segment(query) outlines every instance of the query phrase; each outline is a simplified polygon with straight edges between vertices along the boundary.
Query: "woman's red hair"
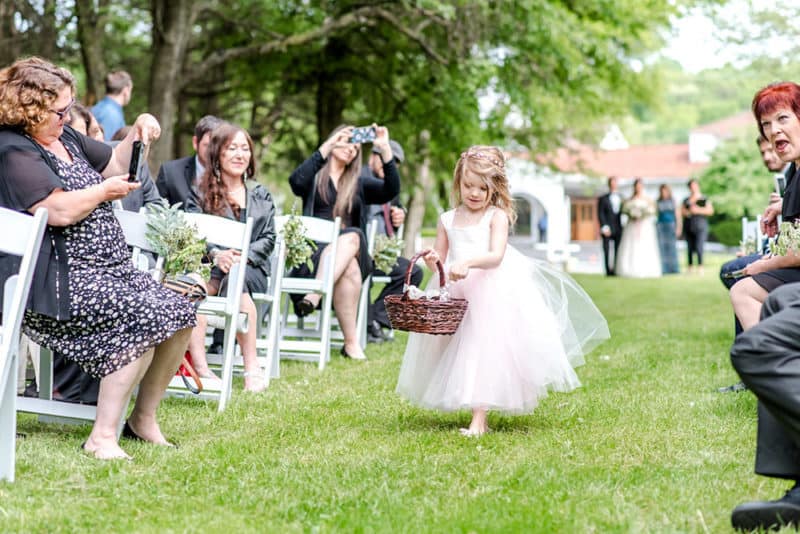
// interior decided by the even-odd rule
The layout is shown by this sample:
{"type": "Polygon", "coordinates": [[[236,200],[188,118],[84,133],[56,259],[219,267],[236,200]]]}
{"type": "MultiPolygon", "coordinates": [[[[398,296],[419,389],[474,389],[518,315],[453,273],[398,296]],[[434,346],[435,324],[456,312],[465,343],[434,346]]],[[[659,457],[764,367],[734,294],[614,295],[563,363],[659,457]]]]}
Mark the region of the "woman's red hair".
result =
{"type": "Polygon", "coordinates": [[[800,85],[793,82],[778,82],[768,85],[757,92],[752,101],[752,110],[758,125],[759,132],[766,139],[762,125],[762,117],[767,114],[772,113],[780,108],[787,108],[792,110],[800,120],[800,85]]]}

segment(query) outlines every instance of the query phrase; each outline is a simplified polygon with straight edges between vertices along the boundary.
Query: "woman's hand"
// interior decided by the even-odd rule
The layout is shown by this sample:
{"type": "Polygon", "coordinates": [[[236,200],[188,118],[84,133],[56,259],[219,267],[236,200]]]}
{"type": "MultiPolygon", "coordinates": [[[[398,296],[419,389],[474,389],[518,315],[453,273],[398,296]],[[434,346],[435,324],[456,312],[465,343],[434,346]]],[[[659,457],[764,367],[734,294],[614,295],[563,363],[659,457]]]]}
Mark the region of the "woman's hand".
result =
{"type": "Polygon", "coordinates": [[[347,127],[332,134],[318,149],[323,158],[324,159],[328,159],[329,155],[337,146],[340,146],[351,143],[349,141],[352,135],[352,127],[347,127]]]}
{"type": "Polygon", "coordinates": [[[772,195],[770,198],[770,203],[765,210],[760,221],[761,232],[769,237],[773,237],[777,234],[778,228],[777,218],[782,212],[782,198],[778,197],[776,201],[772,201],[772,195]]]}
{"type": "Polygon", "coordinates": [[[228,274],[232,266],[240,261],[241,257],[240,251],[233,249],[229,249],[219,252],[214,258],[214,264],[224,273],[228,274]]]}
{"type": "Polygon", "coordinates": [[[372,127],[376,129],[376,137],[373,142],[373,148],[377,148],[380,152],[382,161],[385,163],[391,162],[394,157],[389,142],[389,135],[388,128],[373,123],[372,127]]]}
{"type": "Polygon", "coordinates": [[[132,127],[131,131],[134,136],[134,140],[141,140],[143,144],[148,145],[153,141],[159,138],[161,134],[161,130],[160,125],[154,116],[145,113],[138,116],[132,127]]]}
{"type": "Polygon", "coordinates": [[[767,257],[764,257],[751,263],[745,267],[742,271],[744,275],[750,276],[771,270],[767,257]]]}
{"type": "Polygon", "coordinates": [[[105,179],[99,186],[102,192],[103,201],[111,201],[121,199],[127,196],[132,191],[141,187],[141,182],[128,182],[128,175],[119,175],[105,179]]]}
{"type": "Polygon", "coordinates": [[[469,272],[469,267],[464,263],[456,263],[451,266],[448,274],[451,281],[458,281],[466,278],[469,272]]]}

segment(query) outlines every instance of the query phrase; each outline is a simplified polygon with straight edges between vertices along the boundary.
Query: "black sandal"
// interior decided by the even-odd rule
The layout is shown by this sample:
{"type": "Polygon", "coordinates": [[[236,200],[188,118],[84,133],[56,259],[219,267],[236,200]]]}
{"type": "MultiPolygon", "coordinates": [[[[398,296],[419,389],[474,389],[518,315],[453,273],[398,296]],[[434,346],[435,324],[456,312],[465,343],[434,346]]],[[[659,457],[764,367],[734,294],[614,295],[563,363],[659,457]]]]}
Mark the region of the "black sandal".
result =
{"type": "Polygon", "coordinates": [[[299,317],[304,317],[310,315],[316,309],[316,305],[315,305],[305,297],[299,301],[295,302],[294,308],[295,310],[295,314],[299,317]]]}

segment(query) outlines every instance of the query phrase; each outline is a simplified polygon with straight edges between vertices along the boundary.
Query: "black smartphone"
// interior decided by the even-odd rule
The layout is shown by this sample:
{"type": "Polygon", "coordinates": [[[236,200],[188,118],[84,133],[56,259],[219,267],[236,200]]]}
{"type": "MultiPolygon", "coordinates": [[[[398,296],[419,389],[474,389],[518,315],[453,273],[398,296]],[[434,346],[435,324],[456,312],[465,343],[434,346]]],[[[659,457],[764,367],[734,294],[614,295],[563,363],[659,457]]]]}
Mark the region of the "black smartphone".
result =
{"type": "Polygon", "coordinates": [[[355,143],[360,144],[372,142],[376,137],[377,132],[375,127],[371,126],[367,126],[365,127],[359,127],[353,128],[350,140],[348,141],[351,143],[355,143]]]}
{"type": "Polygon", "coordinates": [[[133,142],[132,152],[129,167],[129,171],[128,182],[134,182],[139,181],[139,177],[144,151],[144,144],[138,140],[133,142]]]}
{"type": "Polygon", "coordinates": [[[728,279],[736,279],[741,278],[745,276],[744,270],[746,270],[743,268],[738,270],[727,272],[722,274],[722,277],[728,279]]]}

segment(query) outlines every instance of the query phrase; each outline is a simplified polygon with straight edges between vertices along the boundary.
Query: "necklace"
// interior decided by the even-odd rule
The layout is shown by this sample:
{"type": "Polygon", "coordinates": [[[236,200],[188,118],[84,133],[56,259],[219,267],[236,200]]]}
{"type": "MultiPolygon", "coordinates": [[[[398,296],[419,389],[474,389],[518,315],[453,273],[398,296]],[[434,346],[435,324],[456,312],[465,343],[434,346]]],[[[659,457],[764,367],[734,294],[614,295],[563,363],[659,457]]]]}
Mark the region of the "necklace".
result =
{"type": "Polygon", "coordinates": [[[229,195],[232,195],[239,192],[240,191],[242,191],[246,187],[243,185],[238,188],[231,190],[227,191],[228,196],[229,195]]]}

